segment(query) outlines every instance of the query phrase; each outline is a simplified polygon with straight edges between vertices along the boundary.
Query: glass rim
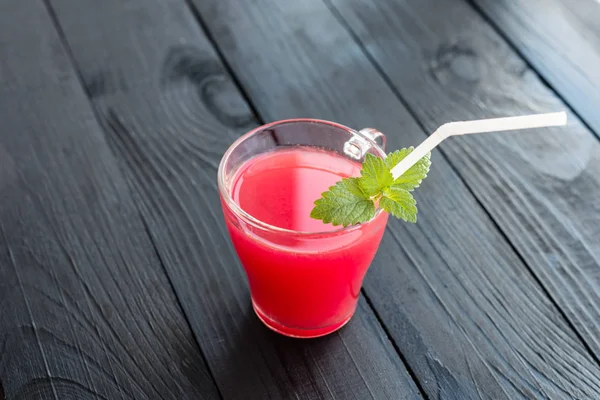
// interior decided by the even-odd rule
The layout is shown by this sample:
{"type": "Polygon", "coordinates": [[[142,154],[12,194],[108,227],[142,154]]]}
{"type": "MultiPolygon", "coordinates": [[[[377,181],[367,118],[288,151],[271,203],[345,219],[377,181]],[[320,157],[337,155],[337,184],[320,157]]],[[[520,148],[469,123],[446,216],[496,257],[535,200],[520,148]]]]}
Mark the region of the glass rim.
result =
{"type": "Polygon", "coordinates": [[[225,166],[229,160],[234,150],[243,142],[259,132],[272,127],[282,125],[293,123],[311,123],[327,125],[344,130],[368,142],[379,154],[383,159],[386,156],[385,151],[370,138],[358,131],[341,124],[325,120],[309,118],[295,118],[275,121],[256,127],[243,135],[233,142],[226,151],[221,159],[218,169],[218,188],[221,196],[225,203],[233,212],[237,216],[241,218],[247,223],[264,230],[298,236],[323,236],[351,232],[358,229],[362,226],[370,223],[379,217],[383,210],[378,207],[374,216],[369,221],[349,226],[327,231],[300,231],[283,228],[269,224],[254,217],[242,209],[235,201],[227,189],[224,172],[225,166]]]}

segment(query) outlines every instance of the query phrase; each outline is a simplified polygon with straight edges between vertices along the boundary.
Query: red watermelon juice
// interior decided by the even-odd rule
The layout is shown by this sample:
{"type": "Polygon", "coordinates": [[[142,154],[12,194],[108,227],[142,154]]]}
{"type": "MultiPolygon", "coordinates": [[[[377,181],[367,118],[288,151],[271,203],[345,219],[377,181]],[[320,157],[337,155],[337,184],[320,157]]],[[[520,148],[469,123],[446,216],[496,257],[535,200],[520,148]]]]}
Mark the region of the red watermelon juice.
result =
{"type": "Polygon", "coordinates": [[[334,152],[311,147],[295,146],[280,148],[254,156],[240,166],[231,181],[228,190],[234,202],[254,223],[238,216],[222,199],[226,223],[234,245],[248,277],[253,306],[260,319],[270,328],[285,335],[305,338],[325,335],[338,329],[349,320],[355,311],[363,279],[380,243],[388,217],[388,213],[380,212],[368,223],[345,228],[337,227],[309,217],[316,199],[331,186],[343,178],[360,175],[361,164],[334,152]]]}

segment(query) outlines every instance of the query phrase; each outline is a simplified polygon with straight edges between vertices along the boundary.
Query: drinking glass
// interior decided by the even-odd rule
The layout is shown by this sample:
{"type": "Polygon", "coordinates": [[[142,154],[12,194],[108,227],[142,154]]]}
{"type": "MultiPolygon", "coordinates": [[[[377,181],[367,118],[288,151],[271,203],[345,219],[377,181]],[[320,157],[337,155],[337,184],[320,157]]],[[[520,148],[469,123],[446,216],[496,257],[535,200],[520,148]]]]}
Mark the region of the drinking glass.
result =
{"type": "Polygon", "coordinates": [[[322,232],[304,232],[286,229],[268,224],[247,213],[234,201],[231,191],[237,173],[243,165],[254,157],[281,149],[316,148],[343,156],[351,163],[363,162],[367,153],[385,158],[385,136],[376,130],[369,128],[358,131],[333,122],[310,119],[294,119],[275,122],[256,128],[235,141],[224,155],[218,168],[218,183],[226,225],[237,254],[245,270],[249,285],[253,307],[260,320],[269,328],[284,335],[301,338],[308,338],[326,335],[344,326],[354,314],[365,274],[375,255],[386,226],[388,214],[380,209],[370,221],[356,225],[322,232]]]}

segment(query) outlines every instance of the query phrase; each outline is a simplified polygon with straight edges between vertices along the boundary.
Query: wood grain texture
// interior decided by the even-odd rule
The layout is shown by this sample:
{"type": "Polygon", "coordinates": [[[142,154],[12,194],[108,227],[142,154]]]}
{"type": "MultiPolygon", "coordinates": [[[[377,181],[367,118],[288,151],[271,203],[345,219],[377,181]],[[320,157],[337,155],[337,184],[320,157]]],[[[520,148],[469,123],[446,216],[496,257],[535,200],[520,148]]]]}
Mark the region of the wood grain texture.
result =
{"type": "MultiPolygon", "coordinates": [[[[446,399],[597,398],[600,392],[599,367],[577,336],[481,207],[443,156],[437,151],[433,156],[433,169],[417,194],[420,212],[419,224],[411,225],[392,220],[378,255],[367,277],[365,290],[390,333],[429,397],[446,399]]],[[[387,134],[390,148],[415,144],[424,139],[425,135],[350,35],[325,5],[317,0],[284,3],[274,0],[234,1],[198,1],[194,3],[228,62],[263,118],[270,120],[302,116],[335,120],[357,128],[373,125],[387,134]]],[[[399,69],[406,74],[413,73],[417,66],[407,62],[399,69]]],[[[378,16],[378,25],[386,26],[388,16],[383,13],[378,16]]],[[[412,57],[418,58],[421,50],[411,46],[412,57]]],[[[510,94],[514,82],[510,81],[504,87],[510,94]]],[[[389,39],[402,46],[403,42],[394,37],[389,39]]]]}
{"type": "MultiPolygon", "coordinates": [[[[571,114],[569,127],[525,132],[453,138],[441,147],[470,189],[491,215],[567,317],[594,352],[596,359],[600,358],[600,242],[596,239],[600,233],[600,204],[597,200],[600,187],[600,143],[582,124],[578,118],[571,114]]],[[[433,0],[419,1],[385,0],[374,5],[360,0],[335,0],[333,2],[372,56],[381,66],[397,90],[426,129],[430,131],[447,121],[533,113],[564,109],[565,105],[555,96],[475,11],[462,1],[452,0],[439,5],[433,0]],[[438,14],[426,12],[433,7],[443,7],[438,14]]]]}
{"type": "Polygon", "coordinates": [[[137,203],[171,279],[224,399],[316,399],[329,398],[352,399],[417,399],[421,397],[398,355],[367,304],[361,300],[356,318],[340,332],[318,340],[300,341],[282,337],[266,329],[253,314],[244,274],[231,245],[222,218],[216,183],[217,166],[221,156],[234,139],[256,125],[256,121],[185,4],[181,1],[105,0],[100,8],[94,0],[52,0],[51,4],[56,14],[104,127],[107,139],[127,175],[137,203]]]}
{"type": "Polygon", "coordinates": [[[600,1],[590,0],[470,0],[478,9],[482,11],[533,67],[561,96],[596,133],[600,137],[600,50],[600,1]]]}
{"type": "Polygon", "coordinates": [[[32,0],[0,3],[0,295],[0,396],[9,399],[218,399],[219,395],[141,219],[119,170],[43,3],[32,0]]]}

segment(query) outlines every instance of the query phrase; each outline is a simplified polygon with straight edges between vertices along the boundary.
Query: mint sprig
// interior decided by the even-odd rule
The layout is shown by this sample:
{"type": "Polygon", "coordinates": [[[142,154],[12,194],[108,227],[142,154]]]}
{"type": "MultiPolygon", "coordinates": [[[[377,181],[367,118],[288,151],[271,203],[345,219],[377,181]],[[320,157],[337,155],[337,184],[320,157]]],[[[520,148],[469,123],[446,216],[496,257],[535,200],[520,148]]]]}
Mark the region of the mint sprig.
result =
{"type": "Polygon", "coordinates": [[[412,147],[399,150],[389,154],[384,160],[368,153],[361,169],[361,178],[346,178],[337,183],[315,201],[315,206],[311,213],[311,217],[335,225],[347,226],[369,221],[375,216],[377,205],[394,216],[407,222],[417,222],[417,211],[416,202],[411,192],[419,186],[429,171],[431,163],[429,154],[421,159],[401,176],[394,180],[391,170],[412,151],[412,147]]]}

